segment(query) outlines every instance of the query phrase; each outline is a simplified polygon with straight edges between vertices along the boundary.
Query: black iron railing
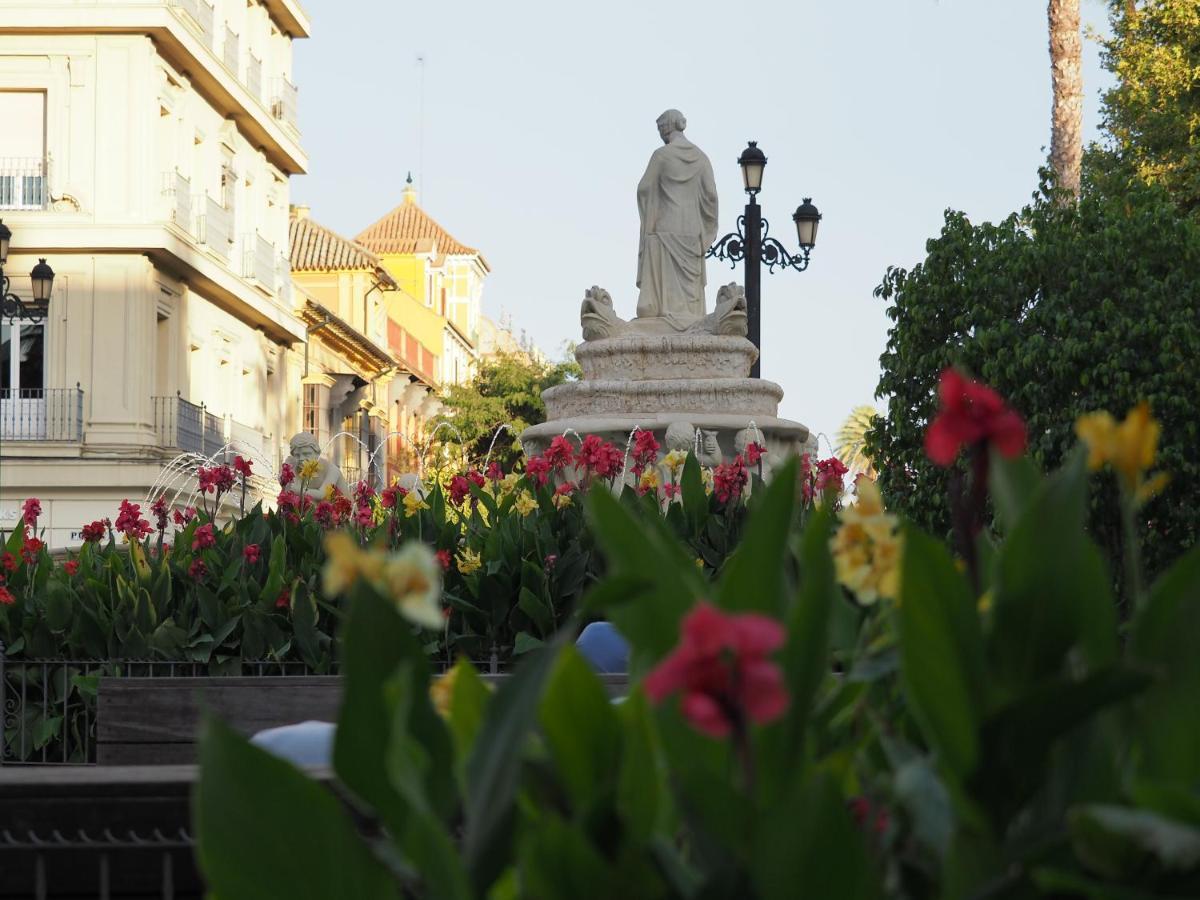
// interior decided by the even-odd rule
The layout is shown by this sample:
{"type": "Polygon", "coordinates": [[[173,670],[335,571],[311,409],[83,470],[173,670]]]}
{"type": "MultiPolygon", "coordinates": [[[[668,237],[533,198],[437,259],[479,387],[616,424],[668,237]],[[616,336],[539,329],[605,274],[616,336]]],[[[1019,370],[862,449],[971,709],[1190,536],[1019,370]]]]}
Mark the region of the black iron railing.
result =
{"type": "Polygon", "coordinates": [[[83,391],[78,385],[74,388],[32,389],[0,389],[0,441],[51,441],[78,442],[82,439],[83,421],[83,391]]]}

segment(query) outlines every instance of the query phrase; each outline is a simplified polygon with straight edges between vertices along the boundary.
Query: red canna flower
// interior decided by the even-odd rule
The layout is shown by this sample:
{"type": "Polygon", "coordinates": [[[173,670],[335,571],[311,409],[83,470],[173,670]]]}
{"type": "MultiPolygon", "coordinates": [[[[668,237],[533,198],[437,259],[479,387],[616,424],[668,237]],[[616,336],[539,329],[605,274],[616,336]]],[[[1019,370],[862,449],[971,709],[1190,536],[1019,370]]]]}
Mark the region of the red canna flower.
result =
{"type": "Polygon", "coordinates": [[[289,463],[284,463],[281,468],[278,478],[281,487],[284,487],[295,479],[295,473],[292,467],[289,463]]]}
{"type": "Polygon", "coordinates": [[[636,476],[640,477],[647,467],[656,461],[660,445],[654,436],[652,432],[639,430],[636,435],[632,454],[634,462],[632,469],[636,476]]]}
{"type": "Polygon", "coordinates": [[[605,441],[597,435],[586,435],[576,455],[577,463],[587,472],[603,478],[610,478],[618,474],[624,461],[624,455],[615,445],[610,442],[605,441]]]}
{"type": "Polygon", "coordinates": [[[104,539],[106,531],[104,520],[97,520],[83,526],[81,532],[82,539],[86,542],[97,543],[104,539]]]}
{"type": "Polygon", "coordinates": [[[829,490],[834,490],[840,493],[844,485],[842,480],[849,470],[837,457],[830,457],[817,462],[815,470],[815,489],[817,493],[822,494],[829,490]]]}
{"type": "Polygon", "coordinates": [[[572,463],[574,454],[574,448],[568,439],[561,435],[553,438],[548,448],[543,455],[544,458],[552,470],[559,471],[572,463]]]}
{"type": "Polygon", "coordinates": [[[443,571],[445,572],[449,570],[451,563],[451,555],[449,551],[445,549],[442,549],[435,552],[435,556],[443,571]]]}
{"type": "Polygon", "coordinates": [[[258,544],[247,544],[243,550],[243,555],[246,562],[250,564],[258,563],[260,556],[260,548],[258,544]]]}
{"type": "Polygon", "coordinates": [[[77,574],[79,569],[79,562],[76,560],[69,560],[64,563],[64,570],[68,576],[73,576],[77,574]]]}
{"type": "Polygon", "coordinates": [[[338,518],[336,509],[333,503],[325,500],[318,502],[314,514],[314,518],[318,524],[327,529],[331,529],[337,525],[338,518]]]}
{"type": "Polygon", "coordinates": [[[939,384],[940,411],[925,433],[925,451],[932,462],[945,468],[953,464],[963,446],[993,444],[1003,456],[1010,458],[1020,455],[1026,447],[1026,428],[1022,419],[995,391],[983,383],[968,379],[952,367],[942,372],[939,384]]]}
{"type": "Polygon", "coordinates": [[[681,711],[695,729],[712,737],[725,737],[736,728],[744,728],[747,720],[762,724],[780,718],[790,702],[779,667],[766,656],[784,644],[785,631],[778,621],[759,614],[726,614],[703,600],[682,620],[680,644],[647,677],[644,684],[648,697],[657,704],[676,693],[682,694],[681,711]]]}
{"type": "Polygon", "coordinates": [[[11,552],[4,552],[0,557],[0,568],[9,573],[14,572],[18,565],[15,558],[11,552]]]}
{"type": "Polygon", "coordinates": [[[749,442],[745,448],[745,457],[747,465],[757,465],[762,457],[767,454],[767,449],[760,444],[755,442],[749,442]]]}
{"type": "Polygon", "coordinates": [[[470,483],[465,476],[458,475],[452,478],[449,485],[449,490],[451,502],[455,505],[461,505],[470,493],[470,483]]]}
{"type": "Polygon", "coordinates": [[[532,481],[540,486],[544,485],[548,482],[551,465],[549,461],[543,456],[535,456],[526,459],[526,476],[532,481]]]}
{"type": "Polygon", "coordinates": [[[737,498],[749,480],[749,474],[746,469],[743,457],[739,454],[734,459],[732,463],[722,463],[715,468],[713,474],[714,492],[719,502],[724,503],[737,498]]]}
{"type": "Polygon", "coordinates": [[[195,580],[202,580],[207,574],[207,567],[204,561],[199,558],[195,558],[189,566],[188,574],[195,580]]]}
{"type": "Polygon", "coordinates": [[[240,455],[235,457],[234,466],[235,472],[244,478],[249,478],[252,474],[252,461],[244,458],[240,455]]]}
{"type": "Polygon", "coordinates": [[[140,504],[133,504],[126,500],[121,500],[118,515],[115,525],[116,529],[124,534],[131,540],[139,540],[145,537],[152,531],[148,520],[141,518],[140,509],[140,504]]]}
{"type": "Polygon", "coordinates": [[[492,462],[487,466],[486,473],[486,478],[493,482],[498,482],[502,480],[504,476],[503,472],[500,466],[497,462],[492,462]]]}
{"type": "Polygon", "coordinates": [[[27,564],[31,565],[35,564],[40,553],[45,547],[44,542],[39,539],[32,537],[26,537],[21,554],[27,564]]]}
{"type": "Polygon", "coordinates": [[[0,605],[13,605],[15,602],[15,597],[7,588],[0,586],[0,605]]]}
{"type": "Polygon", "coordinates": [[[291,595],[290,588],[284,587],[278,596],[275,604],[277,608],[283,608],[285,609],[290,607],[291,595]]]}
{"type": "Polygon", "coordinates": [[[209,523],[201,526],[197,528],[193,535],[192,550],[199,551],[211,547],[215,545],[215,537],[213,524],[209,523]]]}
{"type": "Polygon", "coordinates": [[[36,498],[28,498],[24,503],[22,507],[22,517],[25,524],[31,528],[35,528],[38,519],[42,511],[40,501],[36,498]]]}

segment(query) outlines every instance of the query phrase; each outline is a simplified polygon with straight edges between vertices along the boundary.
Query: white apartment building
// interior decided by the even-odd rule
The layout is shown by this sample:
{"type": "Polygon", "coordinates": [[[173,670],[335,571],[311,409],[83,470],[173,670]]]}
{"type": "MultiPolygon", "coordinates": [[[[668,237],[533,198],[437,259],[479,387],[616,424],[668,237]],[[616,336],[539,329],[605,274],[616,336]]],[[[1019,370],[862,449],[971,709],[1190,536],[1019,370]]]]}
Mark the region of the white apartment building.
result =
{"type": "Polygon", "coordinates": [[[298,428],[299,405],[291,386],[299,385],[305,327],[294,311],[287,263],[289,176],[305,172],[291,68],[293,40],[308,36],[308,19],[295,0],[0,0],[0,218],[13,232],[6,271],[18,296],[28,297],[31,266],[44,256],[57,275],[44,324],[4,320],[0,361],[0,529],[13,526],[25,497],[39,496],[51,546],[77,543],[80,525],[114,513],[120,499],[141,500],[169,460],[184,452],[208,454],[233,441],[240,452],[278,463],[280,445],[298,428]]]}

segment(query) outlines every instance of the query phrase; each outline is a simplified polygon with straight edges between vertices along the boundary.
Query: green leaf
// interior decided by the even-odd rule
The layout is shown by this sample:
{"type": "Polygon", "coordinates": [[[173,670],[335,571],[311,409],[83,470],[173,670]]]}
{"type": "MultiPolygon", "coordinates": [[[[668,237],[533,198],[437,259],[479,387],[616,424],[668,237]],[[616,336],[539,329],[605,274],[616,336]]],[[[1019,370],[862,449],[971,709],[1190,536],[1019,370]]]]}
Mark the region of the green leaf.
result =
{"type": "Polygon", "coordinates": [[[964,579],[956,570],[945,547],[911,525],[904,531],[904,551],[899,619],[902,680],[914,714],[930,744],[938,751],[940,762],[962,779],[973,770],[979,754],[978,732],[981,716],[988,703],[983,658],[983,641],[974,600],[964,579]]]}
{"type": "Polygon", "coordinates": [[[1145,859],[1152,858],[1168,872],[1188,872],[1200,868],[1200,829],[1147,811],[1112,805],[1095,804],[1076,808],[1069,812],[1068,820],[1076,853],[1087,866],[1095,871],[1113,878],[1125,877],[1144,870],[1145,859]]]}
{"type": "Polygon", "coordinates": [[[74,599],[73,594],[69,587],[56,580],[52,580],[47,586],[45,613],[47,626],[53,631],[62,632],[71,625],[74,617],[74,599]]]}
{"type": "Polygon", "coordinates": [[[327,900],[332,897],[399,898],[397,884],[361,840],[338,798],[289,764],[253,746],[212,717],[204,725],[199,748],[200,774],[194,801],[198,855],[209,889],[224,900],[327,900]]]}
{"type": "Polygon", "coordinates": [[[642,843],[646,843],[665,821],[665,808],[670,799],[661,754],[647,701],[643,691],[639,689],[630,694],[616,711],[623,722],[621,757],[618,779],[616,806],[632,840],[642,843]]]}
{"type": "Polygon", "coordinates": [[[1002,530],[1006,533],[1013,528],[1034,497],[1042,482],[1042,475],[1032,461],[1026,455],[1008,459],[993,449],[989,457],[989,489],[1002,530]]]}
{"type": "Polygon", "coordinates": [[[552,757],[576,812],[586,811],[610,790],[611,783],[617,774],[621,743],[618,720],[605,690],[575,647],[567,647],[560,653],[540,706],[540,721],[552,757]]]}
{"type": "Polygon", "coordinates": [[[718,591],[720,605],[730,610],[752,610],[775,616],[783,614],[787,601],[786,557],[794,507],[797,461],[793,457],[777,474],[750,515],[742,537],[736,549],[725,565],[718,591]]]}
{"type": "Polygon", "coordinates": [[[708,515],[709,498],[705,491],[699,463],[693,453],[687,453],[680,480],[682,502],[689,528],[693,536],[699,535],[703,529],[708,515]]]}
{"type": "Polygon", "coordinates": [[[522,896],[552,898],[573,898],[577,900],[607,900],[615,896],[610,865],[587,840],[583,831],[568,824],[552,813],[540,819],[535,827],[524,830],[520,848],[520,872],[525,890],[522,896]]]}
{"type": "Polygon", "coordinates": [[[544,641],[531,635],[524,631],[520,631],[516,636],[512,653],[514,657],[520,656],[545,645],[544,641]]]}
{"type": "Polygon", "coordinates": [[[521,587],[518,597],[517,607],[528,616],[543,637],[552,633],[554,629],[553,611],[547,602],[540,594],[536,594],[527,587],[521,587]]]}
{"type": "Polygon", "coordinates": [[[520,765],[521,750],[536,721],[539,700],[546,679],[553,668],[557,646],[553,644],[526,655],[513,674],[496,693],[487,707],[483,725],[475,742],[467,767],[468,792],[465,801],[465,831],[462,844],[463,854],[476,889],[482,891],[498,876],[508,858],[507,848],[512,837],[509,825],[513,815],[513,802],[520,765]]]}
{"type": "Polygon", "coordinates": [[[485,711],[490,698],[490,690],[480,677],[474,666],[464,659],[460,659],[453,668],[454,678],[450,707],[449,726],[454,743],[456,764],[461,784],[465,785],[467,763],[482,725],[485,711]]]}

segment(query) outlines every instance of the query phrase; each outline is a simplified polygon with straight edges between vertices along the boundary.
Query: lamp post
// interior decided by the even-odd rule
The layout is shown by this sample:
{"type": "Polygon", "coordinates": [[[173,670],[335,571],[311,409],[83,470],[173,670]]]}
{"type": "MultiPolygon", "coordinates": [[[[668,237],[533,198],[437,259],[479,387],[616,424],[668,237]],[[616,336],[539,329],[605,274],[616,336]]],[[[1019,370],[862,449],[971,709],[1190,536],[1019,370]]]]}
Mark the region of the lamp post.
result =
{"type": "Polygon", "coordinates": [[[795,255],[789,254],[782,244],[768,233],[769,223],[762,215],[757,200],[767,159],[755,141],[750,141],[738,160],[743,176],[744,187],[749,198],[743,214],[737,219],[737,231],[723,236],[707,251],[706,256],[728,261],[734,268],[739,261],[744,261],[744,274],[747,309],[748,338],[760,352],[751,369],[751,377],[760,378],[761,348],[761,268],[764,263],[771,273],[776,266],[803,271],[808,267],[810,253],[816,241],[817,227],[822,216],[809,198],[805,198],[792,217],[796,227],[800,251],[795,255]]]}
{"type": "Polygon", "coordinates": [[[0,317],[7,318],[11,325],[16,319],[27,320],[34,323],[42,321],[46,316],[54,279],[54,272],[43,257],[30,273],[32,287],[32,301],[27,303],[10,291],[10,279],[4,271],[7,261],[12,232],[0,219],[0,317]]]}

